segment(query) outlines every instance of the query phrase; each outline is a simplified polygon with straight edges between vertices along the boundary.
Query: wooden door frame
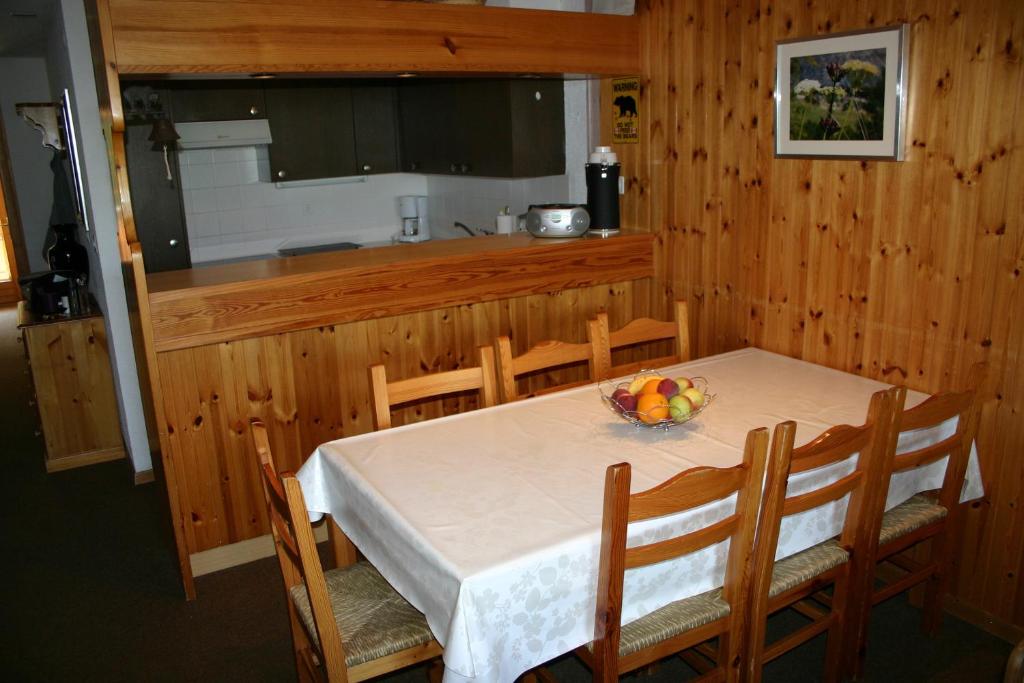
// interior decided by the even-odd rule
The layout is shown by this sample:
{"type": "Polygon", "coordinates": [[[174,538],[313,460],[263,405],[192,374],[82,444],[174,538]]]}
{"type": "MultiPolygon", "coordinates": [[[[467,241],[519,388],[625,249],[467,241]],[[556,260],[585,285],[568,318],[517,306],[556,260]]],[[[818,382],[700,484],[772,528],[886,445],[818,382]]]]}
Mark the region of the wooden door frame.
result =
{"type": "Polygon", "coordinates": [[[3,240],[11,272],[11,281],[0,281],[0,303],[7,304],[21,300],[21,292],[18,283],[18,273],[27,271],[28,260],[25,250],[21,220],[14,188],[14,181],[7,144],[4,124],[0,120],[0,228],[3,232],[3,240]]]}

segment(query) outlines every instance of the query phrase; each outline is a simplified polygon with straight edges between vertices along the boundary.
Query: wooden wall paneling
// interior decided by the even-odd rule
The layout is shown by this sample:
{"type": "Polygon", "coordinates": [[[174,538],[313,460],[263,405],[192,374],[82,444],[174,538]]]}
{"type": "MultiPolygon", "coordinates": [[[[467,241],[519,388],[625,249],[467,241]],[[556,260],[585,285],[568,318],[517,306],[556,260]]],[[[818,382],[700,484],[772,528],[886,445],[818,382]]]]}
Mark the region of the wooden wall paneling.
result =
{"type": "Polygon", "coordinates": [[[238,344],[219,344],[201,349],[209,358],[209,377],[212,384],[209,396],[210,405],[214,408],[214,418],[211,429],[215,439],[214,451],[222,463],[221,495],[228,501],[227,507],[233,512],[233,537],[248,538],[261,534],[267,522],[265,502],[261,495],[261,485],[254,455],[250,451],[252,441],[249,428],[250,413],[244,348],[238,344]]]}
{"type": "MultiPolygon", "coordinates": [[[[367,373],[368,365],[382,360],[394,376],[409,377],[476,363],[476,347],[507,331],[526,345],[562,335],[584,341],[586,320],[605,307],[621,318],[648,314],[649,289],[624,282],[574,290],[422,312],[417,314],[350,323],[159,353],[156,365],[165,386],[173,377],[175,390],[166,394],[160,417],[165,427],[167,461],[174,481],[188,554],[263,535],[268,531],[248,436],[248,418],[261,417],[268,426],[273,447],[284,459],[283,467],[296,469],[320,442],[372,430],[367,373]]],[[[410,422],[477,407],[475,397],[460,397],[453,400],[428,402],[394,412],[396,419],[410,422]]]]}
{"type": "Polygon", "coordinates": [[[343,437],[373,431],[373,421],[368,391],[360,391],[360,387],[368,387],[368,368],[381,360],[370,353],[370,335],[376,336],[375,321],[361,321],[345,325],[334,326],[333,349],[324,351],[334,353],[338,358],[340,390],[339,417],[343,437]]]}
{"type": "MultiPolygon", "coordinates": [[[[992,124],[971,131],[981,145],[957,150],[957,173],[965,173],[968,182],[960,182],[978,195],[979,212],[973,224],[976,248],[969,272],[984,285],[980,292],[973,287],[965,304],[967,321],[963,338],[975,358],[987,357],[992,366],[1007,368],[996,380],[996,394],[1016,393],[1015,410],[1004,416],[1017,425],[1018,440],[1004,443],[1002,460],[992,464],[997,472],[985,482],[991,486],[991,520],[983,536],[990,579],[980,600],[981,604],[1010,603],[1015,623],[1024,624],[1024,596],[1019,584],[1024,565],[1024,515],[1020,513],[1022,477],[1020,460],[1010,455],[1019,453],[1021,441],[1019,386],[1021,382],[1019,337],[1014,347],[1008,347],[1010,323],[1020,329],[1024,304],[1015,272],[1020,273],[1022,188],[1019,175],[1024,169],[1021,151],[1024,140],[1019,123],[1024,111],[1021,92],[1024,82],[1020,45],[1024,35],[1024,13],[1018,4],[1010,22],[989,5],[990,16],[971,14],[965,30],[967,39],[984,46],[970,62],[968,78],[975,79],[981,91],[971,104],[969,121],[988,119],[992,124]],[[1015,256],[1015,263],[1003,261],[1003,253],[1015,256]],[[1016,539],[1015,545],[1004,546],[1001,539],[1016,539]],[[977,301],[992,301],[991,306],[977,306],[977,301]],[[1008,149],[1015,151],[1007,158],[1003,151],[1008,149]],[[1010,383],[1002,379],[1015,374],[1010,383]],[[986,118],[987,106],[993,109],[986,118]]],[[[964,585],[971,575],[961,574],[964,585]]],[[[971,357],[963,354],[964,364],[971,357]]]]}
{"type": "MultiPolygon", "coordinates": [[[[962,546],[952,590],[960,613],[986,614],[1010,624],[1024,625],[1024,595],[1018,578],[1024,566],[1024,516],[1019,513],[1024,464],[1016,455],[1024,444],[1021,349],[1024,344],[1024,306],[1018,282],[1024,265],[1024,193],[1018,180],[1024,173],[1022,136],[1024,11],[1010,0],[967,6],[936,0],[801,3],[797,0],[690,1],[681,3],[639,2],[646,110],[669,134],[664,146],[676,148],[680,159],[673,169],[658,143],[640,144],[626,176],[650,176],[651,186],[671,188],[668,194],[653,193],[651,230],[657,235],[656,277],[667,287],[690,298],[698,354],[717,353],[747,343],[928,392],[959,386],[973,361],[990,362],[979,447],[988,498],[971,504],[962,518],[962,546]],[[905,162],[774,159],[772,131],[775,40],[895,24],[911,23],[908,147],[905,162]],[[656,99],[675,86],[675,105],[656,99]]],[[[623,200],[629,216],[644,205],[644,198],[627,193],[623,200]]]]}

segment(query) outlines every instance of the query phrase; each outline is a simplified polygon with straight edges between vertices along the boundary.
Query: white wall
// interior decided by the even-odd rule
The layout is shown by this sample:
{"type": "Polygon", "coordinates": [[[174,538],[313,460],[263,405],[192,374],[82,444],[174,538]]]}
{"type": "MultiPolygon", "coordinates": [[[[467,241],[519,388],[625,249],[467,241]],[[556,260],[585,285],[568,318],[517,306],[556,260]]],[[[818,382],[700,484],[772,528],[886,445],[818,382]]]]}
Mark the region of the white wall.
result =
{"type": "Polygon", "coordinates": [[[270,171],[266,145],[182,151],[179,155],[187,230],[193,263],[215,260],[275,253],[280,246],[293,243],[322,244],[336,242],[386,242],[401,229],[396,198],[401,195],[422,195],[428,193],[426,176],[409,174],[389,174],[365,176],[344,180],[349,182],[311,186],[277,185],[270,182],[270,171]]]}
{"type": "Polygon", "coordinates": [[[46,96],[57,100],[65,87],[71,92],[83,173],[86,207],[92,229],[87,239],[80,233],[80,241],[88,245],[90,261],[90,284],[103,311],[125,446],[136,473],[146,471],[152,467],[130,327],[117,238],[117,225],[106,145],[99,113],[84,6],[82,0],[61,0],[59,10],[55,13],[53,31],[47,59],[52,80],[52,93],[46,96]]]}
{"type": "Polygon", "coordinates": [[[22,222],[22,228],[31,271],[49,270],[42,251],[49,223],[53,193],[53,176],[48,165],[52,155],[51,149],[42,147],[42,135],[16,114],[15,104],[22,102],[51,102],[51,90],[48,78],[46,59],[39,57],[0,57],[0,110],[6,133],[14,181],[14,189],[22,222]]]}

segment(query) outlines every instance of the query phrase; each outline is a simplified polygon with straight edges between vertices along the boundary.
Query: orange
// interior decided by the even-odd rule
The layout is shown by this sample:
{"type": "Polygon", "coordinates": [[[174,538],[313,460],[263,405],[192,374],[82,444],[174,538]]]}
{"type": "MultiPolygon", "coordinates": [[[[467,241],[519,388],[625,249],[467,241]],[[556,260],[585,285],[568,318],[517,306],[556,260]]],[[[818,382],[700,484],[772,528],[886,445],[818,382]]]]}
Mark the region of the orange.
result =
{"type": "Polygon", "coordinates": [[[663,379],[661,378],[656,378],[648,381],[643,385],[638,395],[643,395],[658,394],[658,387],[663,379]]]}
{"type": "Polygon", "coordinates": [[[638,417],[648,424],[655,424],[662,420],[669,418],[669,405],[665,397],[658,393],[639,395],[637,406],[638,417]]]}

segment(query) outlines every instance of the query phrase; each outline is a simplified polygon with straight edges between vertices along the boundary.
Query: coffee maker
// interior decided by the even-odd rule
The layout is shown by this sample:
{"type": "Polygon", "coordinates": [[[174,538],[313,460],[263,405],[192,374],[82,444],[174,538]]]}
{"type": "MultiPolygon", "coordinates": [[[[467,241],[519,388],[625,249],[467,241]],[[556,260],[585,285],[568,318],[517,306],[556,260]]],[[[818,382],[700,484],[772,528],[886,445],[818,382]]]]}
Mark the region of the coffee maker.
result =
{"type": "Polygon", "coordinates": [[[428,196],[400,196],[398,199],[400,216],[402,221],[402,231],[397,237],[398,242],[419,242],[429,240],[431,236],[427,207],[428,196]]]}

